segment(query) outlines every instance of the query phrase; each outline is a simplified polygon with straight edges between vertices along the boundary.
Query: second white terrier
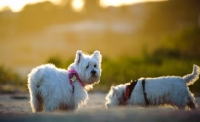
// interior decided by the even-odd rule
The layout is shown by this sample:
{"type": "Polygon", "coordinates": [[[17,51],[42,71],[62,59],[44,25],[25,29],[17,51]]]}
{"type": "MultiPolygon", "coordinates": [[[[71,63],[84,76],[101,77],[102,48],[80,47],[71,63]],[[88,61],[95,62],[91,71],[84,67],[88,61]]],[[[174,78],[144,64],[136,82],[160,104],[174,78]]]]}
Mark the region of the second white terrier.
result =
{"type": "Polygon", "coordinates": [[[64,110],[73,110],[78,108],[85,104],[88,98],[87,90],[89,90],[94,84],[99,82],[100,81],[101,69],[101,63],[102,57],[99,51],[95,51],[92,55],[87,55],[82,53],[82,51],[77,51],[75,61],[68,68],[68,70],[56,68],[54,65],[50,64],[42,65],[35,68],[34,68],[28,76],[28,87],[30,94],[30,102],[32,109],[33,112],[47,111],[64,110]]]}
{"type": "Polygon", "coordinates": [[[137,82],[132,82],[129,84],[123,84],[116,86],[112,86],[110,91],[109,92],[106,97],[106,108],[110,107],[122,105],[129,105],[148,106],[157,106],[167,104],[169,105],[178,107],[179,109],[183,109],[187,106],[191,109],[196,109],[196,107],[193,94],[192,94],[187,86],[193,84],[197,79],[198,81],[200,71],[199,67],[196,65],[194,65],[192,73],[184,76],[183,77],[175,76],[166,76],[155,78],[141,78],[136,81],[137,82]]]}

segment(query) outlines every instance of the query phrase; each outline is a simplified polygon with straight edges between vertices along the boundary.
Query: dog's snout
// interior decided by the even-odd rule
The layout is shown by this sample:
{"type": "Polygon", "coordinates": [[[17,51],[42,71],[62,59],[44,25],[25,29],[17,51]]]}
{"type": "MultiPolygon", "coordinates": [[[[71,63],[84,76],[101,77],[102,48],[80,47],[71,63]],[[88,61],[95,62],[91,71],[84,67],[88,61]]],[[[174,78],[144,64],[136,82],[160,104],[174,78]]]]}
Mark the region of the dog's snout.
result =
{"type": "Polygon", "coordinates": [[[92,69],[91,74],[95,75],[96,73],[97,72],[93,70],[92,69]]]}

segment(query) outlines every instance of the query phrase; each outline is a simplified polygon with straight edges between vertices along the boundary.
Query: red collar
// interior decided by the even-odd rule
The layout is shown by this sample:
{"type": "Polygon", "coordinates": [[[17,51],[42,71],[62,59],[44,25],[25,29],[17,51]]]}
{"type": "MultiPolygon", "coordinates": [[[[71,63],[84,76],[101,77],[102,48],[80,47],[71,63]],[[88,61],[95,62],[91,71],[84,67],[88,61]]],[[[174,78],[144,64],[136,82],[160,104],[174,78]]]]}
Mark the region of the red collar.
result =
{"type": "Polygon", "coordinates": [[[131,94],[134,88],[137,83],[137,80],[134,82],[131,81],[129,85],[126,85],[125,94],[125,105],[130,98],[131,96],[131,94]]]}
{"type": "Polygon", "coordinates": [[[130,88],[130,85],[126,85],[125,94],[125,100],[126,102],[129,98],[130,100],[131,92],[132,92],[130,88]]]}
{"type": "Polygon", "coordinates": [[[131,93],[132,91],[130,89],[130,85],[126,85],[125,92],[125,96],[123,97],[124,101],[118,105],[126,106],[128,101],[130,98],[131,93]]]}
{"type": "Polygon", "coordinates": [[[85,87],[85,85],[83,81],[79,78],[78,73],[73,69],[69,69],[71,70],[68,70],[70,82],[70,83],[73,87],[73,81],[74,83],[77,79],[79,83],[80,83],[82,87],[85,87]]]}

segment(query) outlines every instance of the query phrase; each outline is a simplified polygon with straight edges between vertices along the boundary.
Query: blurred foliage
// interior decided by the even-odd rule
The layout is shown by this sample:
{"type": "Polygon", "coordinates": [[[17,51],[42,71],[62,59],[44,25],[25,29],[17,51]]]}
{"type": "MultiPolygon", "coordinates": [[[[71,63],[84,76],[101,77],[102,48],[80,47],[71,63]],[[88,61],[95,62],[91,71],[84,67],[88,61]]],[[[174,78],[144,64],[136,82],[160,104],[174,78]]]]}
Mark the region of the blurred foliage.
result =
{"type": "Polygon", "coordinates": [[[66,61],[61,58],[61,56],[57,55],[53,55],[55,56],[50,56],[45,63],[47,63],[54,64],[56,67],[65,68],[67,69],[69,65],[73,62],[75,61],[73,60],[75,59],[71,58],[66,61]]]}
{"type": "Polygon", "coordinates": [[[143,26],[140,31],[141,31],[142,34],[149,35],[159,36],[164,34],[173,32],[177,30],[182,29],[186,27],[195,26],[199,26],[199,24],[200,18],[199,20],[200,12],[200,1],[198,0],[168,0],[170,1],[163,2],[159,2],[155,4],[149,3],[146,4],[146,10],[150,13],[143,25],[143,26]]]}
{"type": "Polygon", "coordinates": [[[22,85],[23,83],[21,77],[13,71],[9,69],[4,67],[5,66],[0,66],[0,84],[2,85],[6,84],[17,85],[22,85]]]}
{"type": "Polygon", "coordinates": [[[17,91],[15,90],[20,90],[17,88],[21,87],[19,88],[23,87],[23,91],[25,89],[27,89],[26,83],[27,84],[25,81],[26,80],[21,77],[16,73],[10,69],[3,66],[0,66],[0,93],[9,93],[17,91]],[[15,87],[10,87],[10,86],[14,86],[15,87]],[[5,86],[7,87],[9,88],[5,88],[5,86]]]}
{"type": "Polygon", "coordinates": [[[53,56],[51,56],[47,61],[47,63],[49,63],[53,64],[57,67],[63,67],[62,61],[60,57],[57,55],[53,56]]]}
{"type": "Polygon", "coordinates": [[[200,59],[200,52],[199,48],[200,44],[200,28],[198,27],[192,27],[181,30],[180,32],[174,33],[168,36],[165,36],[163,39],[163,45],[162,45],[154,51],[154,55],[157,57],[162,57],[162,56],[166,57],[181,58],[191,58],[200,59]]]}

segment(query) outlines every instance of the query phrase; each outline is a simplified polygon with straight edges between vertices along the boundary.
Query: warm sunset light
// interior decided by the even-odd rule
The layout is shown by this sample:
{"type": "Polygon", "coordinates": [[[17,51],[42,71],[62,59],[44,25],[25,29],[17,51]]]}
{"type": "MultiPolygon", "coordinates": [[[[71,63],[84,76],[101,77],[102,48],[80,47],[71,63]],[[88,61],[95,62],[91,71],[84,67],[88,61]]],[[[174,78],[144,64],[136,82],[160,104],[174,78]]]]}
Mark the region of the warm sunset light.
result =
{"type": "MultiPolygon", "coordinates": [[[[4,10],[7,6],[8,7],[14,12],[18,12],[22,10],[25,5],[30,4],[38,3],[39,2],[50,1],[55,4],[59,4],[62,0],[16,0],[18,1],[12,0],[1,0],[0,3],[0,11],[4,10]]],[[[165,1],[163,0],[100,0],[100,4],[102,7],[111,6],[115,6],[126,5],[138,3],[142,2],[155,1],[153,2],[160,1],[165,1]]],[[[74,10],[75,11],[80,12],[82,9],[84,5],[84,0],[73,0],[71,4],[74,10]]]]}
{"type": "Polygon", "coordinates": [[[43,121],[49,120],[58,121],[88,121],[115,122],[119,121],[126,122],[131,121],[141,122],[150,120],[155,121],[200,121],[200,0],[0,0],[0,122],[15,121],[17,122],[38,120],[43,121]]]}
{"type": "Polygon", "coordinates": [[[25,5],[30,4],[38,3],[39,2],[50,1],[55,4],[58,4],[62,1],[60,0],[16,0],[18,1],[14,0],[0,0],[0,11],[4,10],[6,6],[7,7],[8,7],[14,12],[18,12],[22,10],[25,5]]]}
{"type": "Polygon", "coordinates": [[[103,7],[112,6],[116,6],[127,5],[139,3],[144,2],[154,2],[163,1],[167,1],[165,0],[101,0],[100,5],[103,7]]]}
{"type": "Polygon", "coordinates": [[[73,8],[74,11],[79,12],[81,11],[84,5],[84,4],[83,0],[73,0],[71,4],[73,8]]]}

